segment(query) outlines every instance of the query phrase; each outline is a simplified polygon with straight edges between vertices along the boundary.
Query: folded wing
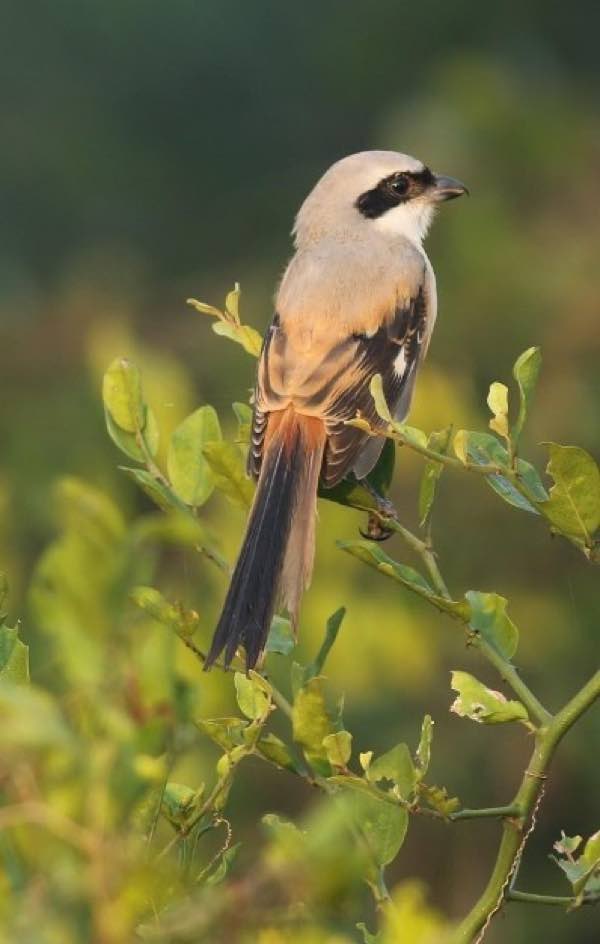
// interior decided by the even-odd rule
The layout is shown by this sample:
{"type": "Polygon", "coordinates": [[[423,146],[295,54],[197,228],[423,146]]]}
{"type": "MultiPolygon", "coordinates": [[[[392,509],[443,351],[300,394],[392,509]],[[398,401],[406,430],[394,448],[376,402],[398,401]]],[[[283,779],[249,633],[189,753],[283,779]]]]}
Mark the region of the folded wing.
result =
{"type": "Polygon", "coordinates": [[[418,366],[426,348],[429,332],[426,294],[421,284],[414,297],[391,311],[375,331],[356,331],[339,339],[328,337],[326,332],[299,347],[293,334],[276,315],[265,337],[258,373],[249,464],[249,472],[256,478],[260,470],[267,414],[292,404],[297,413],[321,418],[325,425],[327,441],[321,474],[322,485],[331,488],[352,470],[360,478],[367,474],[376,462],[383,445],[383,439],[375,439],[357,428],[345,424],[359,414],[376,428],[382,424],[376,412],[369,387],[374,374],[381,374],[386,399],[395,417],[403,419],[409,407],[418,366]]]}

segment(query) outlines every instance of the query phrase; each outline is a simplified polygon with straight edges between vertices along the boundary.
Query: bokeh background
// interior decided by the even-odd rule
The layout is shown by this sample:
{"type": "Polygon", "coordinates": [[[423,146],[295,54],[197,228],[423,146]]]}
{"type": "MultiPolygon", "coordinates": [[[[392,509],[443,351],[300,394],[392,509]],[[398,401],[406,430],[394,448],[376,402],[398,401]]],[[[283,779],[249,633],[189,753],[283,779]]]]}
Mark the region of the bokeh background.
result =
{"type": "MultiPolygon", "coordinates": [[[[2,145],[0,152],[0,567],[10,575],[12,617],[21,616],[35,676],[60,693],[66,683],[54,665],[52,630],[28,588],[41,554],[55,537],[59,510],[54,483],[66,474],[80,477],[109,494],[129,520],[150,506],[117,469],[120,458],[105,432],[100,395],[101,374],[115,355],[130,355],[143,369],[147,392],[165,432],[201,403],[213,403],[225,427],[233,427],[232,400],[244,400],[252,383],[254,363],[241,349],[213,336],[209,322],[184,305],[190,295],[218,305],[235,280],[242,284],[242,319],[262,330],[270,318],[273,289],[291,250],[289,234],[294,211],[327,165],[347,153],[371,147],[403,150],[468,183],[472,197],[444,208],[427,243],[438,278],[441,313],[411,419],[427,430],[447,425],[486,428],[486,391],[490,380],[508,381],[515,356],[532,344],[542,345],[544,367],[525,444],[529,457],[543,468],[545,440],[578,444],[600,455],[599,202],[600,131],[597,4],[437,2],[244,2],[240,0],[178,0],[170,4],[112,1],[29,4],[4,0],[1,7],[2,145]]],[[[425,710],[436,719],[435,778],[470,806],[506,803],[521,774],[529,746],[520,731],[484,729],[450,715],[449,669],[465,668],[491,681],[451,625],[336,550],[333,539],[356,536],[360,517],[322,502],[316,575],[303,612],[301,654],[314,653],[327,616],[343,602],[349,612],[327,669],[333,692],[346,695],[346,719],[358,748],[382,750],[403,739],[413,743],[425,710]]],[[[544,526],[505,506],[482,483],[447,474],[435,512],[434,529],[445,575],[457,596],[472,587],[505,594],[522,635],[519,662],[541,699],[555,708],[580,685],[598,659],[600,616],[597,575],[567,543],[551,540],[544,526]]],[[[520,885],[531,890],[567,893],[548,855],[560,830],[587,835],[598,827],[600,717],[588,716],[561,747],[536,831],[527,848],[520,885]]],[[[419,819],[391,871],[392,885],[416,877],[425,883],[432,905],[454,918],[464,913],[487,877],[499,834],[493,822],[442,827],[419,819]]],[[[241,839],[256,843],[262,813],[313,811],[319,800],[291,778],[251,764],[236,781],[231,818],[241,839]]],[[[598,939],[598,915],[586,908],[573,915],[512,904],[489,933],[489,941],[589,944],[598,939]]],[[[158,584],[201,614],[201,640],[208,639],[225,587],[224,579],[190,550],[178,550],[159,565],[158,584]]],[[[182,661],[197,715],[222,713],[230,708],[230,685],[182,661]]],[[[393,494],[407,524],[415,525],[420,462],[401,454],[393,494]]],[[[233,559],[244,517],[217,496],[207,512],[225,555],[233,559]]],[[[355,940],[353,907],[342,901],[330,928],[355,940]]],[[[179,780],[202,780],[203,745],[182,761],[179,780]]],[[[75,904],[58,917],[75,941],[86,939],[75,904]]],[[[411,560],[396,539],[386,549],[400,560],[411,560]]],[[[149,633],[138,646],[149,666],[149,633]]],[[[81,637],[88,631],[85,606],[80,613],[81,637]]],[[[18,940],[42,940],[31,927],[18,940]]],[[[19,892],[24,903],[32,893],[26,882],[19,892]]]]}

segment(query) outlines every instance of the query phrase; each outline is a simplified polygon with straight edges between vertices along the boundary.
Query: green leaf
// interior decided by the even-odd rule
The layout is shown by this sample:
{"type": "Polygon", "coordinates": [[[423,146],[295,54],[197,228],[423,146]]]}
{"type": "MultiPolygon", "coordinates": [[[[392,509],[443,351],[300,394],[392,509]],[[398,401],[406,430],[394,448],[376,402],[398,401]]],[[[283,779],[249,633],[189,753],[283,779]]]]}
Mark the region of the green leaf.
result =
{"type": "Polygon", "coordinates": [[[305,682],[312,678],[321,674],[328,656],[336,640],[340,628],[346,613],[346,607],[341,607],[331,615],[327,621],[324,640],[313,662],[307,666],[304,672],[304,680],[305,682]]]}
{"type": "Polygon", "coordinates": [[[392,559],[375,543],[365,540],[354,540],[337,542],[337,546],[342,550],[372,566],[388,576],[392,576],[400,582],[409,585],[411,589],[415,589],[423,595],[433,594],[433,590],[427,582],[417,571],[410,567],[396,562],[392,559]]]}
{"type": "MultiPolygon", "coordinates": [[[[305,834],[290,820],[273,813],[268,813],[262,816],[262,821],[276,849],[278,861],[287,865],[299,859],[304,859],[306,852],[306,841],[305,834]]],[[[271,860],[271,853],[275,850],[271,849],[267,852],[271,860]]]]}
{"type": "Polygon", "coordinates": [[[283,655],[287,655],[295,649],[296,641],[295,634],[290,620],[276,615],[272,620],[266,646],[267,652],[272,652],[283,655]]]}
{"type": "Polygon", "coordinates": [[[110,437],[117,447],[130,458],[142,462],[146,459],[143,451],[140,447],[137,436],[141,435],[151,456],[155,456],[158,450],[159,442],[159,431],[154,414],[149,407],[145,407],[145,420],[143,432],[137,434],[121,429],[114,421],[109,411],[105,408],[105,423],[110,437]]]}
{"type": "Polygon", "coordinates": [[[409,566],[401,564],[391,559],[381,548],[378,544],[367,541],[354,540],[354,541],[337,542],[337,547],[373,567],[381,573],[395,580],[414,592],[428,600],[439,609],[452,615],[457,618],[464,619],[468,616],[468,605],[455,601],[449,601],[435,593],[433,589],[421,574],[409,566]]]}
{"type": "Polygon", "coordinates": [[[286,744],[279,738],[270,732],[260,737],[255,746],[256,751],[265,759],[281,768],[293,771],[297,771],[297,766],[286,744]]]}
{"type": "Polygon", "coordinates": [[[0,571],[0,619],[6,618],[6,607],[9,591],[9,587],[8,580],[5,573],[0,571]]]}
{"type": "Polygon", "coordinates": [[[235,282],[234,289],[227,294],[225,301],[225,308],[227,312],[236,324],[240,325],[239,308],[239,302],[241,294],[240,284],[235,282]]]}
{"type": "Polygon", "coordinates": [[[561,839],[555,842],[553,848],[563,855],[571,856],[579,847],[582,841],[582,837],[579,835],[573,837],[569,837],[561,830],[561,839]]]}
{"type": "Polygon", "coordinates": [[[220,336],[225,337],[241,345],[245,351],[254,357],[259,357],[262,346],[262,339],[260,334],[252,327],[245,325],[240,325],[234,324],[228,321],[220,320],[212,324],[212,328],[215,333],[220,336]]]}
{"type": "Polygon", "coordinates": [[[600,831],[598,831],[587,840],[583,851],[578,860],[585,868],[585,873],[574,886],[574,891],[578,896],[582,896],[586,892],[600,892],[600,831]]]}
{"type": "Polygon", "coordinates": [[[395,421],[393,425],[394,430],[407,442],[420,448],[426,448],[427,444],[427,436],[424,431],[408,425],[404,423],[400,423],[395,421]]]}
{"type": "Polygon", "coordinates": [[[241,450],[235,445],[224,441],[208,443],[204,446],[203,453],[213,474],[216,486],[232,503],[245,509],[250,507],[254,492],[254,486],[246,475],[241,450]]]}
{"type": "MultiPolygon", "coordinates": [[[[419,522],[422,527],[431,513],[438,482],[444,468],[443,464],[434,460],[429,460],[425,465],[420,485],[418,504],[419,522]]],[[[427,447],[432,450],[445,455],[450,444],[451,427],[440,431],[433,431],[428,438],[427,447]]]]}
{"type": "Polygon", "coordinates": [[[382,375],[378,373],[373,376],[371,380],[369,389],[374,402],[376,411],[379,417],[388,424],[393,424],[393,419],[388,406],[383,389],[382,375]]]}
{"type": "Polygon", "coordinates": [[[460,806],[460,800],[456,797],[450,797],[445,787],[440,787],[433,785],[427,785],[422,783],[419,788],[420,794],[427,804],[432,808],[446,817],[457,810],[460,806]]]}
{"type": "Polygon", "coordinates": [[[468,443],[470,434],[467,430],[461,429],[456,432],[453,441],[453,449],[457,457],[464,465],[469,461],[468,450],[468,443]]]}
{"type": "Polygon", "coordinates": [[[180,499],[189,505],[198,507],[204,504],[211,495],[215,485],[213,473],[205,457],[203,450],[208,443],[221,442],[222,436],[218,417],[213,407],[205,405],[196,410],[181,423],[172,434],[167,457],[167,469],[173,489],[180,499]]]}
{"type": "Polygon", "coordinates": [[[359,760],[361,767],[365,773],[368,771],[371,761],[372,761],[374,752],[372,750],[365,752],[361,752],[359,755],[359,760]]]}
{"type": "Polygon", "coordinates": [[[237,702],[240,709],[247,718],[254,720],[264,718],[269,712],[271,701],[270,692],[266,683],[256,672],[251,671],[248,676],[236,671],[234,678],[237,702]]]}
{"type": "Polygon", "coordinates": [[[177,782],[168,782],[165,786],[161,801],[161,813],[172,825],[178,828],[184,827],[190,817],[200,805],[204,790],[204,785],[198,791],[177,782]]]}
{"type": "Polygon", "coordinates": [[[171,629],[178,635],[185,639],[192,637],[199,625],[199,617],[196,611],[186,609],[180,605],[174,605],[168,602],[159,591],[152,587],[142,586],[135,586],[130,592],[130,597],[135,604],[150,615],[154,619],[171,629]]]}
{"type": "Polygon", "coordinates": [[[25,684],[29,682],[29,648],[19,639],[17,627],[13,628],[0,624],[0,677],[16,684],[25,684]]]}
{"type": "Polygon", "coordinates": [[[343,730],[327,735],[323,740],[323,745],[328,759],[333,768],[346,768],[351,756],[352,742],[352,736],[350,732],[343,730]]]}
{"type": "Polygon", "coordinates": [[[541,366],[541,352],[539,347],[531,347],[522,353],[514,364],[513,375],[518,384],[520,397],[520,405],[518,417],[512,429],[512,440],[516,444],[523,430],[530,408],[541,366]]]}
{"type": "Polygon", "coordinates": [[[409,442],[422,447],[426,446],[427,438],[424,432],[420,430],[402,423],[395,421],[391,414],[384,394],[382,378],[380,374],[375,374],[370,383],[370,392],[374,402],[376,411],[379,417],[387,424],[392,426],[401,436],[409,442]]]}
{"type": "Polygon", "coordinates": [[[241,292],[238,282],[234,288],[227,296],[225,302],[225,311],[192,298],[186,301],[199,312],[212,316],[217,319],[212,326],[214,333],[229,338],[242,346],[252,356],[258,357],[262,347],[262,337],[250,326],[240,324],[239,311],[239,299],[241,292]]]}
{"type": "Polygon", "coordinates": [[[382,932],[374,934],[370,932],[364,922],[360,922],[356,924],[357,931],[358,929],[361,933],[363,938],[363,944],[382,944],[383,940],[382,932]]]}
{"type": "Polygon", "coordinates": [[[308,756],[323,759],[327,759],[327,753],[323,745],[324,738],[331,732],[331,723],[327,712],[325,700],[322,688],[322,676],[309,679],[298,691],[294,700],[292,718],[294,740],[306,750],[308,756]]]}
{"type": "Polygon", "coordinates": [[[144,428],[145,414],[142,392],[141,376],[138,368],[126,358],[121,357],[115,359],[111,364],[104,375],[103,382],[103,398],[104,404],[115,424],[123,430],[133,433],[144,428]]]}
{"type": "MultiPolygon", "coordinates": [[[[486,476],[486,483],[508,503],[520,509],[535,514],[539,514],[534,503],[546,500],[548,497],[536,469],[529,463],[521,459],[517,459],[515,469],[519,476],[521,482],[526,488],[531,500],[530,502],[517,490],[507,478],[499,474],[486,476]]],[[[479,465],[496,464],[508,469],[509,459],[507,451],[497,438],[487,433],[462,430],[456,435],[453,448],[463,463],[469,461],[479,465]]]]}
{"type": "Polygon", "coordinates": [[[352,792],[352,812],[356,827],[362,832],[375,862],[377,866],[384,867],[394,860],[403,844],[406,836],[408,825],[408,811],[402,807],[372,796],[363,791],[350,788],[352,792]]]}
{"type": "Polygon", "coordinates": [[[251,435],[252,419],[252,410],[246,403],[234,402],[232,407],[238,423],[238,429],[236,439],[236,444],[246,445],[249,443],[251,435]]]}
{"type": "Polygon", "coordinates": [[[215,719],[199,719],[195,723],[198,728],[225,751],[230,751],[235,747],[240,746],[244,744],[244,733],[248,726],[247,722],[237,717],[226,717],[215,719]]]}
{"type": "Polygon", "coordinates": [[[590,544],[591,537],[600,525],[600,471],[596,462],[585,450],[572,446],[564,446],[554,443],[547,443],[550,455],[547,471],[555,481],[550,491],[549,500],[544,503],[544,512],[554,527],[566,534],[581,538],[586,544],[590,544]]]}
{"type": "Polygon", "coordinates": [[[487,724],[497,724],[515,721],[528,722],[528,714],[524,705],[520,701],[507,700],[502,693],[489,689],[468,673],[460,671],[452,671],[452,687],[458,694],[450,710],[461,717],[466,717],[477,722],[487,724]]]}
{"type": "Polygon", "coordinates": [[[587,840],[583,849],[578,858],[574,859],[574,852],[581,847],[581,836],[567,837],[563,832],[560,840],[554,844],[554,848],[565,856],[563,858],[551,857],[564,873],[571,884],[576,898],[574,907],[578,907],[583,901],[586,894],[598,894],[600,890],[600,830],[587,840]]]}
{"type": "Polygon", "coordinates": [[[193,307],[197,312],[220,318],[224,318],[224,313],[219,309],[213,306],[193,298],[188,298],[185,303],[193,307]]]}
{"type": "Polygon", "coordinates": [[[491,384],[487,399],[487,403],[490,409],[493,414],[493,418],[488,422],[491,429],[503,438],[508,439],[509,434],[508,419],[508,388],[503,384],[496,381],[491,384]]]}
{"type": "Polygon", "coordinates": [[[470,627],[481,635],[488,642],[493,646],[496,651],[506,659],[510,660],[516,651],[519,639],[518,629],[506,613],[507,600],[495,593],[486,593],[478,591],[470,591],[465,594],[470,606],[470,627]]]}
{"type": "Polygon", "coordinates": [[[163,511],[170,511],[174,509],[181,510],[187,510],[186,506],[181,501],[164,483],[160,481],[153,475],[144,469],[133,468],[131,467],[119,466],[120,470],[122,471],[137,484],[152,501],[163,511]]]}
{"type": "Polygon", "coordinates": [[[372,784],[384,779],[391,781],[396,785],[399,795],[405,799],[410,799],[414,793],[417,781],[417,777],[413,761],[407,745],[400,743],[383,755],[371,762],[366,773],[367,778],[372,784]]]}
{"type": "Polygon", "coordinates": [[[426,774],[429,767],[431,756],[431,748],[433,737],[434,720],[428,714],[423,717],[420,739],[416,754],[418,779],[422,779],[426,774]]]}

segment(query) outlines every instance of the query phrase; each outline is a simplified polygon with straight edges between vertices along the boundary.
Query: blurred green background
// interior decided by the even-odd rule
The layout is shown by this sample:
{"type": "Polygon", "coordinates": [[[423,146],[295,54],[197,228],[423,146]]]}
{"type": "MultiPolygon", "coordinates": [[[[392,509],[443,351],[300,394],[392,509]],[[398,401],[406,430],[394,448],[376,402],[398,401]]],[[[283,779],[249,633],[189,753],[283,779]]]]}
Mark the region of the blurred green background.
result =
{"type": "MultiPolygon", "coordinates": [[[[515,356],[532,344],[541,344],[545,363],[525,444],[528,455],[543,466],[545,439],[577,444],[600,455],[599,204],[600,131],[597,4],[434,2],[245,3],[240,0],[181,0],[168,4],[114,1],[31,4],[3,0],[0,45],[3,98],[3,144],[0,150],[0,567],[10,576],[12,618],[22,617],[36,679],[60,692],[65,686],[45,618],[27,590],[36,562],[55,534],[60,511],[54,484],[64,474],[83,478],[112,496],[129,520],[151,506],[117,470],[120,458],[105,433],[100,394],[101,374],[115,355],[130,355],[144,370],[146,391],[165,432],[201,403],[213,403],[225,427],[234,428],[231,400],[244,400],[253,380],[254,362],[239,348],[213,336],[208,323],[184,305],[190,294],[218,305],[235,280],[242,284],[242,319],[262,330],[270,318],[273,289],[291,250],[289,232],[297,206],[327,165],[347,153],[371,147],[402,150],[468,182],[472,198],[443,209],[426,246],[438,276],[439,320],[411,419],[426,430],[448,425],[486,428],[486,390],[491,380],[507,382],[515,356]]],[[[492,681],[448,623],[336,550],[333,539],[357,536],[358,514],[321,502],[316,575],[302,612],[301,653],[313,654],[328,615],[343,602],[349,612],[327,669],[334,692],[346,694],[346,718],[357,748],[383,750],[399,740],[414,741],[425,710],[436,722],[435,777],[468,806],[506,803],[521,775],[528,748],[520,731],[483,729],[450,715],[449,669],[464,668],[492,681]]],[[[567,543],[550,540],[546,528],[500,503],[479,481],[446,475],[433,523],[443,568],[455,595],[473,587],[505,594],[522,635],[519,663],[542,700],[557,708],[597,664],[600,615],[597,575],[567,543]]],[[[561,829],[586,835],[598,827],[600,717],[587,717],[562,746],[522,871],[523,888],[566,894],[548,854],[561,829]]],[[[430,902],[451,917],[463,915],[488,875],[499,831],[493,822],[448,826],[418,820],[391,872],[391,885],[416,876],[429,887],[430,902]]],[[[270,810],[292,815],[319,802],[286,774],[250,766],[235,781],[231,817],[240,838],[255,843],[260,815],[270,810]]],[[[489,933],[489,943],[551,940],[557,944],[590,944],[598,939],[598,915],[588,908],[571,915],[511,904],[489,933]]],[[[209,639],[226,582],[189,548],[160,558],[158,583],[200,613],[202,642],[209,639]]],[[[216,714],[230,709],[230,684],[181,660],[197,714],[216,714]]],[[[394,495],[406,524],[415,525],[420,461],[400,453],[394,495]]],[[[245,518],[216,496],[207,511],[225,556],[233,559],[245,518]]],[[[185,759],[177,777],[192,784],[202,777],[204,746],[185,759]]],[[[340,904],[332,931],[354,938],[352,906],[340,904]]],[[[152,672],[151,631],[131,652],[152,672]]],[[[78,630],[84,639],[94,616],[81,607],[78,630]]],[[[410,559],[396,539],[386,549],[398,559],[410,559]]],[[[17,940],[42,941],[29,926],[17,940]]],[[[80,913],[61,912],[76,930],[80,913]]],[[[31,887],[23,885],[21,902],[31,901],[31,887]]]]}

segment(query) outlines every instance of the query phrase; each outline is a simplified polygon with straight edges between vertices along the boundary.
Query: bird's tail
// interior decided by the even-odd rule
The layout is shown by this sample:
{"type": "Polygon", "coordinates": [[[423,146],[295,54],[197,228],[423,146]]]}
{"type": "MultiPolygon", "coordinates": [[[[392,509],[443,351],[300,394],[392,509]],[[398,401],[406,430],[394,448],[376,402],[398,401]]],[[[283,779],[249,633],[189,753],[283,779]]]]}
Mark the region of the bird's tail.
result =
{"type": "Polygon", "coordinates": [[[314,556],[316,498],[326,436],[323,422],[316,418],[299,415],[290,407],[270,414],[265,435],[262,465],[257,488],[244,540],[206,662],[209,668],[224,650],[224,662],[229,665],[240,643],[245,647],[247,669],[255,666],[265,646],[273,614],[279,601],[285,605],[296,628],[302,593],[310,581],[314,556]]]}

